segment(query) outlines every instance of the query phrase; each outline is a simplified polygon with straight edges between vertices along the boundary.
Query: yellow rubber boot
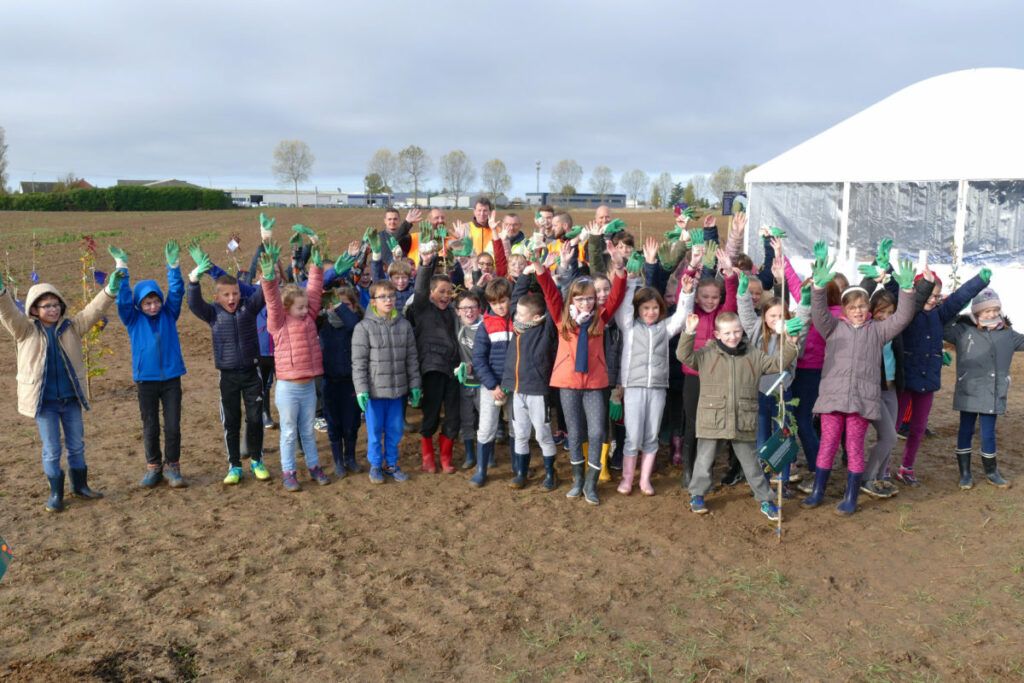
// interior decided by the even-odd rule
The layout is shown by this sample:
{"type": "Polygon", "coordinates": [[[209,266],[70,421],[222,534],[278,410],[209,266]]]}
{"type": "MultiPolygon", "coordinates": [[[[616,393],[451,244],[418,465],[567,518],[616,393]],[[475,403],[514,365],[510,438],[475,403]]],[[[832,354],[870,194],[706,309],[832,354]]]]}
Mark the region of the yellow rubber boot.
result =
{"type": "Polygon", "coordinates": [[[601,460],[601,468],[599,478],[599,482],[609,482],[613,480],[608,465],[608,455],[610,444],[606,442],[602,445],[601,460]]]}

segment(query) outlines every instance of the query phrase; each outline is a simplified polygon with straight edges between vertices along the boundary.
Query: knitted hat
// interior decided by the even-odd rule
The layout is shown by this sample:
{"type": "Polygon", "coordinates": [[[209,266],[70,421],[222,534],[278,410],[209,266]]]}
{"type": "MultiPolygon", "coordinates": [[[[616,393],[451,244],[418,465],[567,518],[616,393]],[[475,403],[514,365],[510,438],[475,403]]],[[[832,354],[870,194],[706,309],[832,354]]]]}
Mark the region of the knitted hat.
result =
{"type": "Polygon", "coordinates": [[[996,292],[991,288],[985,288],[971,301],[971,312],[975,315],[988,308],[997,307],[1001,307],[1001,302],[996,292]]]}
{"type": "MultiPolygon", "coordinates": [[[[942,282],[940,278],[939,278],[937,274],[933,273],[934,284],[941,290],[942,286],[942,282]]],[[[924,277],[924,273],[920,273],[915,276],[914,281],[915,284],[924,277]]]]}

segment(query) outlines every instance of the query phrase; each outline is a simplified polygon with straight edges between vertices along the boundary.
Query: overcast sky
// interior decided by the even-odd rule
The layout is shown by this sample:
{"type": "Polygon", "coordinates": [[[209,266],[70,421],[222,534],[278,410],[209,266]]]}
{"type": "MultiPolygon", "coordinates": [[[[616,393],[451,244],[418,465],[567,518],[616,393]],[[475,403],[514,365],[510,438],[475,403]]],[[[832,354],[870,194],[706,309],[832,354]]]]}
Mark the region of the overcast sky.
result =
{"type": "MultiPolygon", "coordinates": [[[[304,139],[317,157],[309,187],[360,191],[368,160],[377,148],[420,144],[436,163],[427,186],[440,188],[436,160],[451,149],[462,148],[479,168],[487,159],[502,158],[514,179],[513,195],[535,190],[535,161],[542,161],[541,187],[547,189],[547,170],[563,157],[577,159],[588,178],[595,165],[608,164],[617,175],[637,167],[653,175],[667,170],[678,180],[722,166],[764,161],[909,84],[947,71],[980,66],[1024,66],[1024,2],[987,0],[860,1],[843,3],[739,1],[725,4],[685,0],[478,2],[201,2],[152,0],[145,2],[10,2],[1,10],[0,123],[7,131],[11,186],[22,180],[49,180],[70,170],[101,186],[120,178],[180,178],[215,187],[278,187],[270,171],[273,147],[282,139],[304,139]]],[[[961,93],[985,106],[998,102],[998,93],[961,93]]]]}

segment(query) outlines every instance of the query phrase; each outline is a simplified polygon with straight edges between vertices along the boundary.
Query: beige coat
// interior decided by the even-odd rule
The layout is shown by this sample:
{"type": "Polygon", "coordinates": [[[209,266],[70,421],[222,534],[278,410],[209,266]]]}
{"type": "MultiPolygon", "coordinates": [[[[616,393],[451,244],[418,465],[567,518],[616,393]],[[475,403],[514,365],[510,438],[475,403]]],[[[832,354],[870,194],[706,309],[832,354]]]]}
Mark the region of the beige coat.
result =
{"type": "MultiPolygon", "coordinates": [[[[0,296],[0,323],[15,338],[17,349],[18,412],[32,418],[36,416],[42,393],[47,350],[47,334],[38,320],[20,312],[16,306],[9,291],[5,290],[0,296]]],[[[88,410],[88,386],[82,346],[82,337],[97,322],[101,319],[116,299],[102,290],[83,310],[71,317],[67,316],[65,299],[53,285],[42,283],[32,286],[28,291],[25,302],[26,312],[43,295],[50,294],[57,296],[65,307],[57,323],[58,337],[63,352],[73,371],[72,375],[79,400],[84,409],[88,410]]]]}

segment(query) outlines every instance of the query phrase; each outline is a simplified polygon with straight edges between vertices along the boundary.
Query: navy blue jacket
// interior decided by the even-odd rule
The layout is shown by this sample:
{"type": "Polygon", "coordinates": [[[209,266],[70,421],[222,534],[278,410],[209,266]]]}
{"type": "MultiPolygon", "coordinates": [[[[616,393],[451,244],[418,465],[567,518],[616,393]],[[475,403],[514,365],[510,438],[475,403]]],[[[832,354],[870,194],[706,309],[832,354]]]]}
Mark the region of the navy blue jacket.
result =
{"type": "Polygon", "coordinates": [[[943,303],[929,311],[920,310],[902,334],[904,382],[905,390],[920,392],[934,392],[940,390],[941,378],[944,326],[956,318],[959,313],[988,284],[979,276],[975,276],[947,297],[943,303]]]}
{"type": "Polygon", "coordinates": [[[324,377],[330,380],[352,379],[352,337],[355,327],[361,320],[361,316],[353,311],[344,304],[340,304],[327,312],[324,324],[320,327],[319,334],[323,360],[324,377]]]}
{"type": "Polygon", "coordinates": [[[217,304],[210,304],[203,299],[200,284],[190,282],[188,288],[188,305],[193,314],[211,326],[215,365],[220,370],[243,370],[256,366],[260,355],[256,319],[257,315],[264,306],[264,301],[262,288],[258,288],[246,298],[241,299],[238,307],[234,313],[230,313],[217,304]]]}
{"type": "Polygon", "coordinates": [[[185,290],[180,268],[167,266],[168,290],[166,298],[155,280],[143,280],[136,283],[134,289],[130,288],[127,277],[122,281],[117,300],[118,314],[129,335],[132,358],[132,373],[134,381],[162,381],[179,377],[186,373],[176,326],[180,313],[185,290]],[[155,316],[148,316],[140,308],[141,301],[151,294],[157,294],[163,305],[155,316]]]}
{"type": "Polygon", "coordinates": [[[547,395],[550,391],[550,381],[558,342],[556,328],[550,316],[546,313],[542,322],[522,333],[515,333],[506,354],[501,386],[509,392],[531,395],[547,395]]]}

